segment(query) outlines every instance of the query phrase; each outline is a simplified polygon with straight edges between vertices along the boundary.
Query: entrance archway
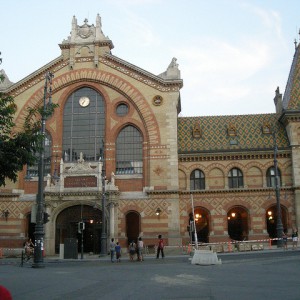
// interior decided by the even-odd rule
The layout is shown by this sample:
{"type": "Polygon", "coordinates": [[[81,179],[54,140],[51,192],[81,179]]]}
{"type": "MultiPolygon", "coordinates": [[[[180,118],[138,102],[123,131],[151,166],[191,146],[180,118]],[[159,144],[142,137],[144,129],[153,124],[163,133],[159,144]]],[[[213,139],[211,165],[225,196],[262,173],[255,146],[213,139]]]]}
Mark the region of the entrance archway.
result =
{"type": "Polygon", "coordinates": [[[126,233],[128,240],[128,245],[132,240],[133,242],[134,240],[136,243],[140,233],[140,214],[134,211],[131,211],[126,214],[126,233]]]}
{"type": "Polygon", "coordinates": [[[228,229],[228,233],[229,237],[233,240],[241,241],[249,239],[248,238],[249,229],[248,226],[248,213],[246,209],[242,207],[237,206],[230,209],[227,214],[228,229]]]}
{"type": "Polygon", "coordinates": [[[78,231],[78,224],[82,219],[85,224],[85,228],[83,231],[83,251],[87,253],[91,252],[96,254],[100,253],[101,245],[101,241],[102,215],[100,210],[91,206],[85,205],[77,205],[64,209],[58,216],[56,222],[55,247],[55,252],[59,254],[59,245],[64,243],[64,238],[74,238],[78,240],[78,252],[82,251],[81,250],[81,242],[82,238],[80,233],[78,231]]]}
{"type": "MultiPolygon", "coordinates": [[[[277,238],[277,207],[276,205],[272,205],[266,212],[266,217],[267,231],[269,235],[270,238],[277,238]]],[[[283,230],[284,232],[287,231],[288,226],[287,225],[287,212],[285,208],[281,204],[281,217],[283,226],[283,230]]]]}
{"type": "MultiPolygon", "coordinates": [[[[195,207],[194,210],[195,221],[197,236],[198,242],[207,243],[209,242],[209,213],[205,208],[199,207],[195,207]]],[[[192,241],[194,241],[195,237],[193,232],[192,237],[192,241]]],[[[193,216],[191,214],[190,216],[190,220],[193,220],[193,216]]]]}

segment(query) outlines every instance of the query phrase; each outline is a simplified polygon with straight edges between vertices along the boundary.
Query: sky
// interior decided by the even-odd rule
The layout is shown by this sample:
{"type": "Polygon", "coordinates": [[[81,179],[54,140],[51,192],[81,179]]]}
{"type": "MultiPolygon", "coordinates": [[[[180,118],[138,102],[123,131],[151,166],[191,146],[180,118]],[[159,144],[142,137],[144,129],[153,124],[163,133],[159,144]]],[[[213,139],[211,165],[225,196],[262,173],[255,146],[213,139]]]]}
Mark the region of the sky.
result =
{"type": "Polygon", "coordinates": [[[96,24],[96,15],[100,13],[103,33],[113,41],[114,47],[112,54],[156,75],[165,72],[173,57],[176,57],[183,81],[181,92],[181,116],[239,115],[275,112],[274,99],[276,87],[284,94],[285,89],[295,49],[294,41],[299,42],[300,12],[300,1],[296,0],[130,0],[55,0],[49,1],[31,0],[1,1],[0,18],[1,22],[0,33],[0,49],[2,61],[1,67],[12,82],[17,82],[62,54],[58,45],[70,35],[72,18],[75,14],[79,25],[83,25],[86,17],[89,25],[96,24]]]}

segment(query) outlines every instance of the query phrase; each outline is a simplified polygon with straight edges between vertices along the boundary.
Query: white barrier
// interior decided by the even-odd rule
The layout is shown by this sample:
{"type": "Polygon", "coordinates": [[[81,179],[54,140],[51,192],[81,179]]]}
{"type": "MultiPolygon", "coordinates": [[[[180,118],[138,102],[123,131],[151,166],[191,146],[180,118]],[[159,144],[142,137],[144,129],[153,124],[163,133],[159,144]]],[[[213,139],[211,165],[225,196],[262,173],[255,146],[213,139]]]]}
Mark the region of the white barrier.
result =
{"type": "Polygon", "coordinates": [[[221,264],[221,260],[217,258],[217,254],[215,252],[208,250],[197,250],[197,248],[194,252],[193,259],[192,257],[191,264],[202,265],[208,265],[221,264]]]}

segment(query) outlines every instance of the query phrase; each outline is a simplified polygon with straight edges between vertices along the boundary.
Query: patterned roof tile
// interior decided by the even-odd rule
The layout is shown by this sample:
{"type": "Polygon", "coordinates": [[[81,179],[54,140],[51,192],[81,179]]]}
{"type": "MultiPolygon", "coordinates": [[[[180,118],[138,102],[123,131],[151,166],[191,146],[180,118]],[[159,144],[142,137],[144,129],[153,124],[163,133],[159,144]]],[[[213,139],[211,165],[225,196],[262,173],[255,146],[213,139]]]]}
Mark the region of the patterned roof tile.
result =
{"type": "Polygon", "coordinates": [[[276,132],[276,141],[279,148],[285,148],[289,146],[288,138],[284,126],[278,122],[279,114],[254,114],[252,115],[240,115],[218,116],[184,117],[178,117],[178,149],[179,153],[207,152],[211,151],[215,152],[220,151],[270,149],[274,147],[274,143],[272,134],[263,133],[262,127],[269,124],[270,129],[275,128],[276,132]],[[193,137],[193,128],[198,122],[201,132],[201,137],[193,137]],[[235,130],[229,133],[228,129],[230,124],[232,124],[235,130]]]}

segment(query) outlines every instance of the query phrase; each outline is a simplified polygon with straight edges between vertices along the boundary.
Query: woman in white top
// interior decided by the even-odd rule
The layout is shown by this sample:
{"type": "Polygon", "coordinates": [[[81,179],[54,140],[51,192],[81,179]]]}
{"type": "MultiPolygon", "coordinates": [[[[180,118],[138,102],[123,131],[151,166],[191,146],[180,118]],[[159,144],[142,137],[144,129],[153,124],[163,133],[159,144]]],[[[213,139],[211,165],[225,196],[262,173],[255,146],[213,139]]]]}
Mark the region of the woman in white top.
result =
{"type": "Polygon", "coordinates": [[[139,237],[138,242],[137,249],[138,247],[138,259],[139,261],[143,261],[143,252],[144,244],[141,237],[139,237]]]}

